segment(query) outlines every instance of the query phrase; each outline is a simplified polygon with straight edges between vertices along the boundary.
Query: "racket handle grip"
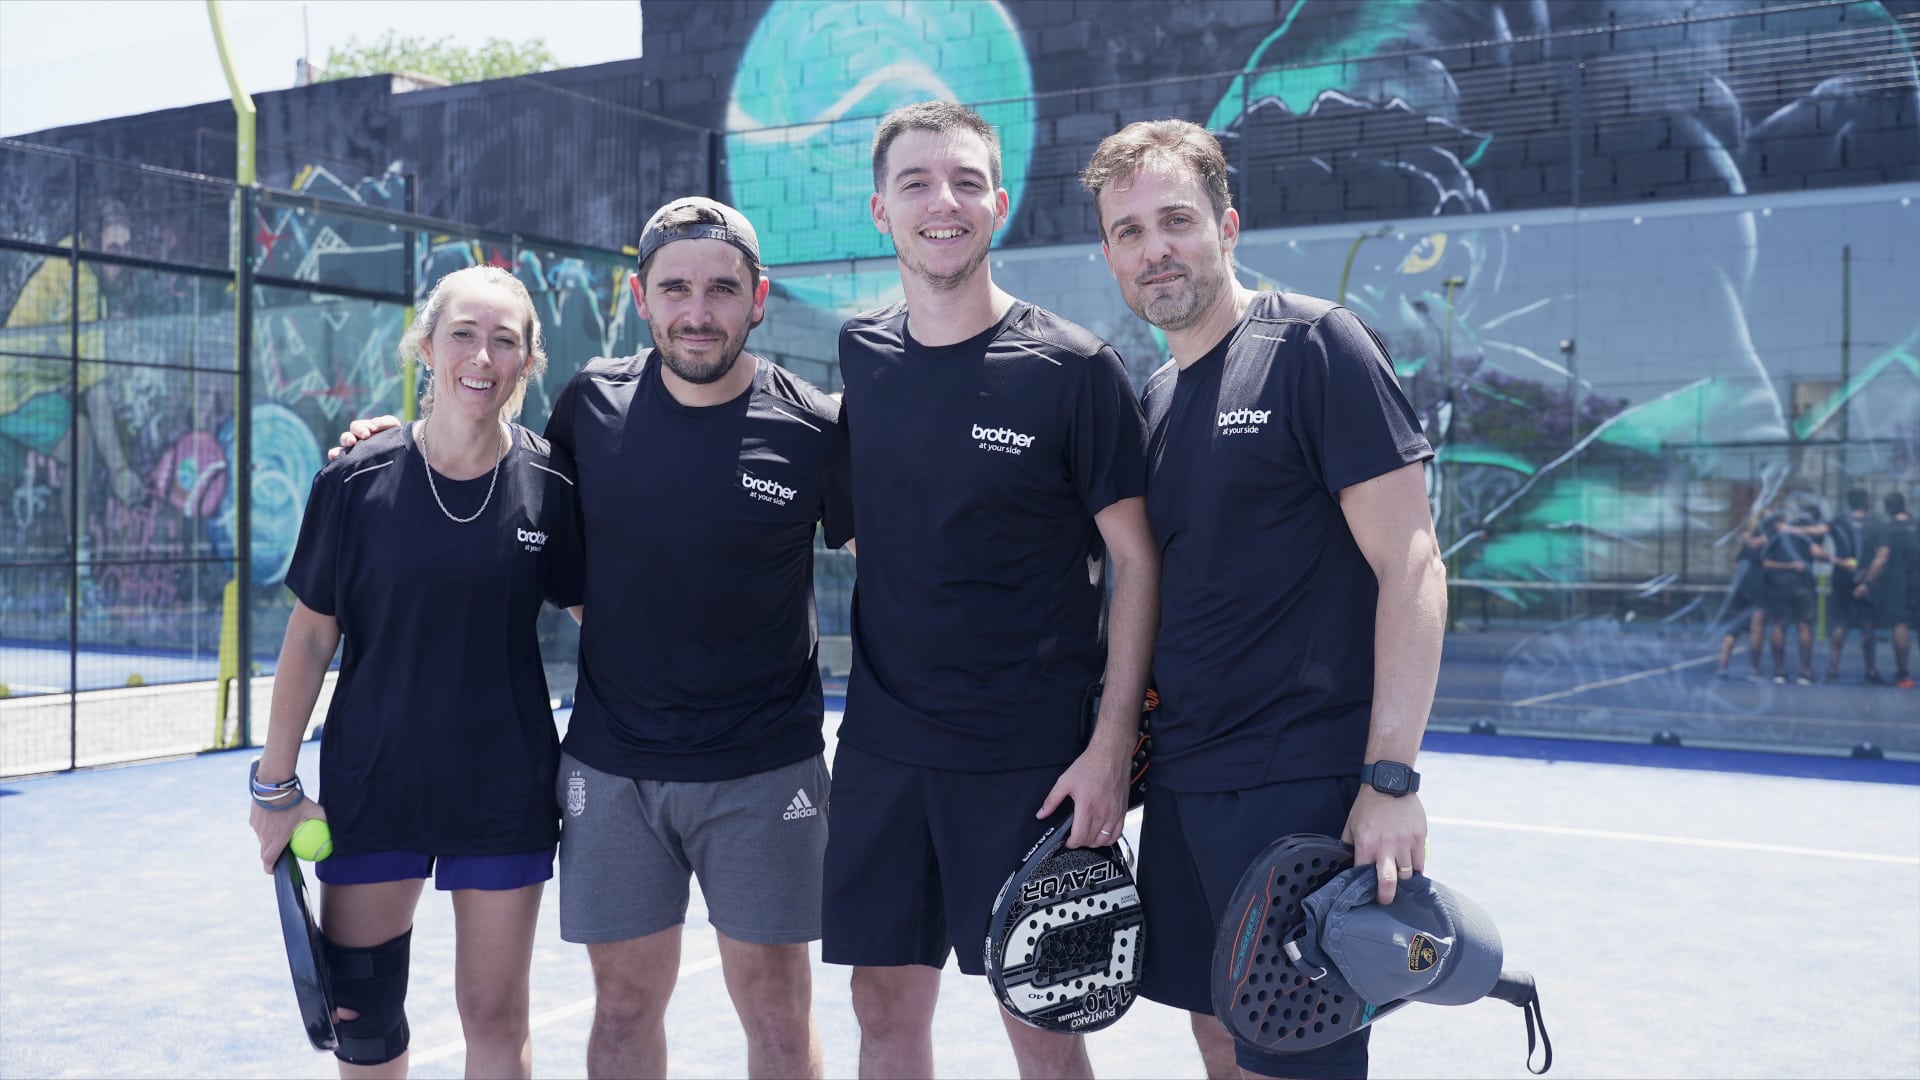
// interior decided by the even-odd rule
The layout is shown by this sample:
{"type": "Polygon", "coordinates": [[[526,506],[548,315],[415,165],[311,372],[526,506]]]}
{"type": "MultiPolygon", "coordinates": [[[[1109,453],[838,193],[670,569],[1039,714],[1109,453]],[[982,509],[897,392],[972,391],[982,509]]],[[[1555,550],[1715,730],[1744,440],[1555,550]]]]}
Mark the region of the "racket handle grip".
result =
{"type": "Polygon", "coordinates": [[[1487,996],[1502,1000],[1518,1006],[1523,1006],[1537,999],[1537,990],[1534,978],[1530,973],[1519,971],[1503,971],[1487,996]]]}
{"type": "Polygon", "coordinates": [[[1550,1070],[1553,1056],[1551,1042],[1541,1013],[1537,989],[1533,976],[1527,972],[1503,971],[1487,996],[1506,1001],[1522,1008],[1525,1018],[1528,1042],[1527,1065],[1529,1072],[1539,1076],[1550,1070]],[[1536,1028],[1540,1047],[1543,1052],[1541,1065],[1536,1069],[1533,1063],[1536,1047],[1536,1028]]]}

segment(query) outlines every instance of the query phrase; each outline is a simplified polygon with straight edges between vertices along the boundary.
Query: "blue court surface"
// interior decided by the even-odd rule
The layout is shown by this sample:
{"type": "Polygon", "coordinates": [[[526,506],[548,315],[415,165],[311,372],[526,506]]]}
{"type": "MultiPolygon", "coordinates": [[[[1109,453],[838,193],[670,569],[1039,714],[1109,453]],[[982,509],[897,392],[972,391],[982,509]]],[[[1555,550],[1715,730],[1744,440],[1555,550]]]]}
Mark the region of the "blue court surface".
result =
{"type": "MultiPolygon", "coordinates": [[[[1680,750],[1616,755],[1596,745],[1436,735],[1419,761],[1432,832],[1430,871],[1489,910],[1505,938],[1507,966],[1535,973],[1556,1054],[1552,1077],[1920,1077],[1920,765],[1826,761],[1680,750]]],[[[251,754],[240,751],[0,784],[0,1076],[335,1076],[332,1058],[308,1051],[297,1021],[268,878],[260,871],[241,788],[251,754]]],[[[1498,1001],[1460,1007],[1413,1006],[1381,1021],[1373,1038],[1375,1077],[1526,1077],[1522,1013],[1498,1001]]],[[[668,1030],[673,1075],[740,1077],[746,1060],[697,893],[668,1030]]],[[[532,976],[536,1074],[582,1076],[593,991],[584,949],[558,939],[556,890],[548,886],[532,976]]],[[[464,1060],[452,991],[451,910],[445,896],[428,892],[419,912],[410,1003],[415,1076],[459,1076],[464,1060]]],[[[987,986],[948,968],[936,1024],[937,1068],[946,1077],[1007,1077],[1016,1074],[987,986]]],[[[1120,1024],[1088,1039],[1097,1073],[1113,1077],[1201,1077],[1183,1014],[1143,1001],[1120,1024]]],[[[815,1003],[829,1076],[854,1075],[858,1048],[844,969],[815,965],[815,1003]]],[[[301,772],[315,776],[317,745],[306,745],[301,772]]]]}

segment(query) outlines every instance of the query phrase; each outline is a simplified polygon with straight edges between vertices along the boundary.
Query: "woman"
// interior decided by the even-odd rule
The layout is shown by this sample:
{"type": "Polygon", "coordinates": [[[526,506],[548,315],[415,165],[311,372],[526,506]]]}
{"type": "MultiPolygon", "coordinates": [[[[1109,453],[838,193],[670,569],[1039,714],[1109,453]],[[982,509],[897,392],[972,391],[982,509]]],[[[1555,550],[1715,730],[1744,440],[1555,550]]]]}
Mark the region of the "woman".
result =
{"type": "Polygon", "coordinates": [[[296,596],[275,678],[267,743],[252,778],[252,821],[269,871],[299,821],[318,816],[330,824],[335,852],[314,866],[320,882],[320,920],[336,1004],[341,1076],[405,1076],[408,1033],[404,1013],[410,927],[427,874],[453,896],[456,931],[456,997],[466,1039],[468,1076],[528,1076],[531,1071],[528,975],[542,884],[551,877],[558,830],[553,797],[559,751],[534,629],[541,601],[576,589],[557,574],[575,565],[571,466],[551,458],[546,441],[515,424],[527,380],[545,368],[540,325],[525,287],[503,269],[475,266],[439,281],[401,345],[402,362],[426,369],[421,421],[380,434],[321,470],[313,485],[287,583],[296,596]],[[306,799],[294,774],[300,742],[332,655],[344,636],[345,651],[321,746],[324,807],[306,799]]]}

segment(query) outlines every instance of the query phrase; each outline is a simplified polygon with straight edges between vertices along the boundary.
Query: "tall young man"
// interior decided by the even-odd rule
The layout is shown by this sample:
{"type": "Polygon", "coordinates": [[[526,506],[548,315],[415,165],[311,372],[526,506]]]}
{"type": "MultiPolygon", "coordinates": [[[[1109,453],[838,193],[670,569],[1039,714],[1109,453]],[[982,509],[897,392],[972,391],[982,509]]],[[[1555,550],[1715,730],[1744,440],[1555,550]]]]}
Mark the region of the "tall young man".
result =
{"type": "Polygon", "coordinates": [[[1891,649],[1895,665],[1894,686],[1901,689],[1913,689],[1915,685],[1909,666],[1911,624],[1920,591],[1920,531],[1907,507],[1905,496],[1899,492],[1888,492],[1883,497],[1884,518],[1868,544],[1875,550],[1871,562],[1860,576],[1860,584],[1865,586],[1865,598],[1870,601],[1880,623],[1892,626],[1891,649]]]}
{"type": "Polygon", "coordinates": [[[664,1017],[678,969],[690,876],[698,876],[718,938],[723,976],[747,1037],[747,1072],[755,1077],[819,1077],[823,1065],[812,1015],[808,942],[820,936],[820,874],[829,818],[812,568],[816,524],[834,545],[850,538],[843,430],[833,398],[743,347],[762,318],[768,289],[754,229],[738,211],[706,198],[678,199],[656,212],[641,235],[633,294],[656,344],[635,357],[593,360],[560,391],[545,435],[574,462],[585,556],[579,680],[557,780],[562,823],[559,875],[562,937],[587,944],[598,996],[586,1063],[593,1076],[660,1076],[668,1069],[664,1017]]]}
{"type": "Polygon", "coordinates": [[[1161,704],[1155,715],[1153,779],[1145,811],[1139,880],[1147,917],[1143,995],[1188,1010],[1210,1077],[1256,1074],[1313,1078],[1366,1074],[1366,1032],[1315,1052],[1281,1056],[1234,1045],[1213,1014],[1208,979],[1215,928],[1237,879],[1269,841],[1292,832],[1342,835],[1379,873],[1378,898],[1390,903],[1400,880],[1423,868],[1426,821],[1412,768],[1433,699],[1445,620],[1445,578],[1428,506],[1423,463],[1433,455],[1379,340],[1351,313],[1326,300],[1245,289],[1234,279],[1232,255],[1241,227],[1228,195],[1226,162],[1213,136],[1190,122],[1135,123],[1101,142],[1081,179],[1096,204],[1108,266],[1131,310],[1165,332],[1173,359],[1150,379],[1144,398],[1149,431],[1148,512],[1162,557],[1163,601],[1152,666],[1161,704]]]}
{"type": "Polygon", "coordinates": [[[1844,643],[1850,627],[1860,629],[1865,683],[1878,686],[1884,682],[1878,672],[1876,658],[1877,615],[1862,578],[1863,573],[1872,563],[1877,551],[1869,543],[1877,538],[1878,528],[1871,515],[1871,497],[1867,490],[1855,487],[1846,493],[1847,511],[1834,522],[1830,533],[1834,565],[1830,594],[1833,600],[1827,682],[1837,681],[1844,643]]]}
{"type": "MultiPolygon", "coordinates": [[[[860,547],[853,610],[854,661],[835,761],[835,822],[826,860],[824,960],[851,965],[863,1076],[932,1076],[931,1024],[942,966],[953,949],[964,972],[983,974],[982,944],[996,890],[1047,825],[1072,810],[1071,846],[1111,843],[1124,826],[1126,769],[1136,735],[1158,596],[1157,561],[1146,519],[1142,419],[1120,357],[1094,334],[996,288],[987,259],[992,236],[1007,220],[997,132],[970,109],[935,102],[898,109],[882,120],[874,141],[872,219],[895,247],[906,301],[849,320],[839,342],[860,547]],[[1107,690],[1090,744],[1079,729],[1082,700],[1103,671],[1107,690]],[[1112,598],[1103,629],[1104,570],[1112,573],[1112,598]]],[[[1081,1037],[1039,1030],[1002,1015],[1022,1076],[1090,1076],[1081,1037]]]]}

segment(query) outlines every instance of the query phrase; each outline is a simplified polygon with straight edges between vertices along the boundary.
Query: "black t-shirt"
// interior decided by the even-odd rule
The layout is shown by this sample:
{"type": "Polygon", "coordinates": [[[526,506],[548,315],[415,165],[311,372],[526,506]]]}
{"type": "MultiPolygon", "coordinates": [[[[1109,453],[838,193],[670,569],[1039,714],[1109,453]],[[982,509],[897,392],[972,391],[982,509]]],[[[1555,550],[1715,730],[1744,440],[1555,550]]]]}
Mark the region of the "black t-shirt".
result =
{"type": "Polygon", "coordinates": [[[1770,579],[1783,583],[1794,581],[1804,576],[1809,584],[1812,578],[1811,550],[1815,541],[1799,534],[1782,529],[1775,532],[1769,539],[1764,555],[1765,561],[1778,564],[1799,563],[1802,569],[1796,570],[1777,565],[1767,569],[1770,579]]]}
{"type": "Polygon", "coordinates": [[[1843,560],[1854,559],[1859,560],[1859,569],[1865,569],[1872,557],[1872,552],[1866,548],[1871,527],[1867,516],[1855,517],[1850,513],[1840,515],[1831,523],[1825,544],[1835,561],[1834,571],[1837,578],[1852,579],[1856,571],[1840,564],[1843,560]]]}
{"type": "Polygon", "coordinates": [[[1888,560],[1882,572],[1878,592],[1883,595],[1896,592],[1906,592],[1920,577],[1920,531],[1910,515],[1904,519],[1888,518],[1881,520],[1878,538],[1874,547],[1884,546],[1889,549],[1888,560]]]}
{"type": "Polygon", "coordinates": [[[576,463],[584,544],[584,615],[575,703],[564,745],[568,753],[599,770],[627,777],[685,781],[730,780],[790,764],[822,751],[823,700],[817,661],[818,630],[813,595],[813,540],[823,518],[831,541],[843,544],[850,517],[838,403],[806,381],[750,353],[739,361],[757,365],[752,388],[732,401],[711,407],[687,407],[671,398],[650,349],[636,357],[594,360],[570,380],[556,400],[547,434],[576,463]]]}
{"type": "Polygon", "coordinates": [[[434,484],[449,513],[465,516],[486,507],[471,523],[455,523],[437,504],[410,424],[365,441],[315,476],[286,583],[304,605],[336,619],[344,638],[341,672],[327,716],[321,751],[321,792],[337,852],[348,855],[399,849],[437,855],[517,853],[552,846],[559,834],[553,796],[559,745],[535,634],[541,600],[567,592],[566,570],[577,562],[571,467],[540,437],[518,426],[498,473],[458,482],[435,473],[434,484]]]}
{"type": "Polygon", "coordinates": [[[1227,339],[1183,371],[1169,362],[1150,379],[1143,399],[1149,426],[1149,514],[1162,554],[1162,609],[1153,667],[1161,704],[1153,719],[1153,781],[1176,790],[1222,791],[1287,780],[1358,772],[1370,719],[1377,581],[1346,525],[1337,496],[1342,489],[1433,456],[1416,413],[1401,392],[1384,346],[1351,312],[1320,299],[1269,292],[1259,294],[1227,339]]]}
{"type": "Polygon", "coordinates": [[[1104,547],[1092,517],[1112,503],[1145,494],[1143,422],[1121,359],[1097,336],[1033,305],[1018,301],[999,323],[965,342],[931,349],[912,340],[903,303],[846,322],[838,343],[852,453],[859,549],[852,615],[854,658],[840,740],[893,761],[965,771],[1047,766],[1071,761],[1080,751],[1079,713],[1085,692],[1104,670],[1104,547]]]}

